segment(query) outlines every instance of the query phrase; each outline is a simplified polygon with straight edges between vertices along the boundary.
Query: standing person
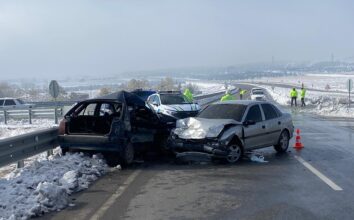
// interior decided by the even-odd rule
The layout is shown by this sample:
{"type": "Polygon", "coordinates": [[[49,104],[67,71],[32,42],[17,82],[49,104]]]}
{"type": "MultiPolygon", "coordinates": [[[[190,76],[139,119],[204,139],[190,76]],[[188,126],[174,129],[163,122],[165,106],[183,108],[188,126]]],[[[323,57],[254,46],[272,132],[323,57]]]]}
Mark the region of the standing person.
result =
{"type": "Polygon", "coordinates": [[[292,107],[294,103],[296,107],[297,105],[297,101],[298,93],[296,89],[294,88],[293,88],[290,93],[291,101],[291,105],[292,107]]]}
{"type": "Polygon", "coordinates": [[[184,92],[184,96],[185,96],[188,102],[192,103],[194,101],[193,94],[191,92],[187,87],[184,92]]]}
{"type": "Polygon", "coordinates": [[[305,107],[306,105],[304,99],[305,101],[306,89],[303,87],[302,87],[300,92],[301,102],[301,107],[305,107]]]}
{"type": "Polygon", "coordinates": [[[226,90],[225,94],[221,99],[220,101],[222,102],[223,101],[235,100],[235,97],[232,95],[231,94],[230,90],[226,90]]]}
{"type": "Polygon", "coordinates": [[[240,92],[240,100],[244,99],[243,98],[243,95],[248,91],[246,90],[241,89],[240,92]]]}

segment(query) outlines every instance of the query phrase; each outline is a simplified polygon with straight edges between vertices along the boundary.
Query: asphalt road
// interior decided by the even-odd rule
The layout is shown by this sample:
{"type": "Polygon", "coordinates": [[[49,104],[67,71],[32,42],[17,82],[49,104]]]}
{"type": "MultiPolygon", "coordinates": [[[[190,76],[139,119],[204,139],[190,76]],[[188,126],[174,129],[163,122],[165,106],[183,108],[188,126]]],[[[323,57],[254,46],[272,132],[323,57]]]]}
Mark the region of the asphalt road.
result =
{"type": "Polygon", "coordinates": [[[271,148],[257,151],[262,153],[268,163],[260,163],[252,162],[246,158],[237,165],[232,165],[204,163],[178,164],[171,158],[145,161],[145,163],[132,165],[129,169],[111,172],[99,180],[87,190],[72,196],[74,205],[60,212],[45,215],[42,219],[155,219],[305,219],[353,219],[354,213],[354,151],[353,136],[354,120],[328,119],[300,113],[295,109],[292,110],[295,127],[301,129],[302,140],[305,148],[300,151],[296,151],[292,148],[285,154],[278,154],[271,148]]]}

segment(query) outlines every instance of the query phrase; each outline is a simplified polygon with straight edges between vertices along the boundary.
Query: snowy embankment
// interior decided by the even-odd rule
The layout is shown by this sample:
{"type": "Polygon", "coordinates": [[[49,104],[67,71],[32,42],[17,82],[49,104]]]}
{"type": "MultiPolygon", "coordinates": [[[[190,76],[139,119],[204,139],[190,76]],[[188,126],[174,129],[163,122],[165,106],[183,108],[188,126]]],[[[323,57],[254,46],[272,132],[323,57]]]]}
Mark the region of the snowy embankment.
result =
{"type": "Polygon", "coordinates": [[[28,124],[28,120],[18,120],[20,121],[12,120],[8,121],[8,124],[6,125],[2,123],[0,125],[0,139],[2,139],[19,135],[23,134],[42,129],[49,128],[57,126],[58,125],[55,125],[53,120],[43,119],[33,119],[32,124],[28,124]]]}
{"type": "Polygon", "coordinates": [[[75,205],[70,203],[69,194],[88,188],[89,185],[99,177],[109,170],[105,162],[101,157],[96,155],[89,157],[81,153],[69,154],[62,156],[60,148],[54,149],[54,155],[48,158],[43,156],[38,158],[30,164],[21,169],[17,169],[9,174],[4,178],[0,178],[0,219],[27,219],[31,217],[42,215],[47,212],[60,210],[70,205],[75,205]]]}
{"type": "MultiPolygon", "coordinates": [[[[304,108],[298,107],[298,111],[308,112],[324,116],[339,117],[354,117],[354,108],[348,109],[348,97],[343,94],[343,95],[336,93],[322,92],[307,90],[305,101],[307,106],[304,108]]],[[[275,102],[285,106],[290,106],[290,100],[289,96],[290,90],[289,88],[278,87],[274,87],[261,85],[256,85],[265,89],[271,95],[275,102]]],[[[299,97],[298,100],[298,106],[300,106],[301,102],[299,97]]]]}

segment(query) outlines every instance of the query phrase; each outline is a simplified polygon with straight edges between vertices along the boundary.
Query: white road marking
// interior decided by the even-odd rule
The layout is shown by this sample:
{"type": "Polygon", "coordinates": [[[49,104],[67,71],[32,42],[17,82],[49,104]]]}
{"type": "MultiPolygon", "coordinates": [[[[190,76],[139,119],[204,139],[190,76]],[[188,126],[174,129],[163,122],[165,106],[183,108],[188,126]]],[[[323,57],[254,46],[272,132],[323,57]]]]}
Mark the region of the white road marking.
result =
{"type": "Polygon", "coordinates": [[[314,174],[329,186],[334,190],[337,191],[342,191],[343,189],[336,184],[334,182],[319,171],[310,164],[304,160],[304,159],[299,156],[294,155],[295,159],[299,161],[302,164],[314,174]]]}
{"type": "Polygon", "coordinates": [[[101,219],[106,212],[114,203],[124,192],[130,184],[134,181],[136,177],[140,174],[141,170],[136,170],[130,175],[122,185],[118,187],[118,188],[112,195],[90,218],[90,220],[96,220],[101,219]]]}

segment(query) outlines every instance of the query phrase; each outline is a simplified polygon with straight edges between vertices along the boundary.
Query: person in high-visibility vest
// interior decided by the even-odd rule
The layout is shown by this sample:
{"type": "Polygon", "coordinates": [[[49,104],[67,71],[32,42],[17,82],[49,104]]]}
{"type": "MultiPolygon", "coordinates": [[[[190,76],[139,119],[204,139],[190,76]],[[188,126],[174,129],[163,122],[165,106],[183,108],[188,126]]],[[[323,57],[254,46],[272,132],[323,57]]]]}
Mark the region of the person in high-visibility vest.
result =
{"type": "Polygon", "coordinates": [[[188,102],[192,103],[194,100],[193,95],[189,89],[187,87],[184,92],[184,95],[188,102]]]}
{"type": "Polygon", "coordinates": [[[243,98],[243,96],[247,91],[248,90],[241,89],[240,92],[240,100],[244,99],[243,98]]]}
{"type": "Polygon", "coordinates": [[[235,98],[232,94],[231,96],[231,93],[228,89],[225,93],[225,94],[221,99],[220,101],[222,102],[223,101],[235,100],[235,98]]]}
{"type": "Polygon", "coordinates": [[[305,101],[306,89],[303,87],[302,87],[300,92],[301,102],[301,107],[305,107],[306,105],[304,99],[305,101]]]}
{"type": "Polygon", "coordinates": [[[296,89],[294,88],[293,88],[290,93],[291,101],[291,105],[292,107],[294,103],[296,107],[297,105],[297,101],[298,93],[296,89]]]}

